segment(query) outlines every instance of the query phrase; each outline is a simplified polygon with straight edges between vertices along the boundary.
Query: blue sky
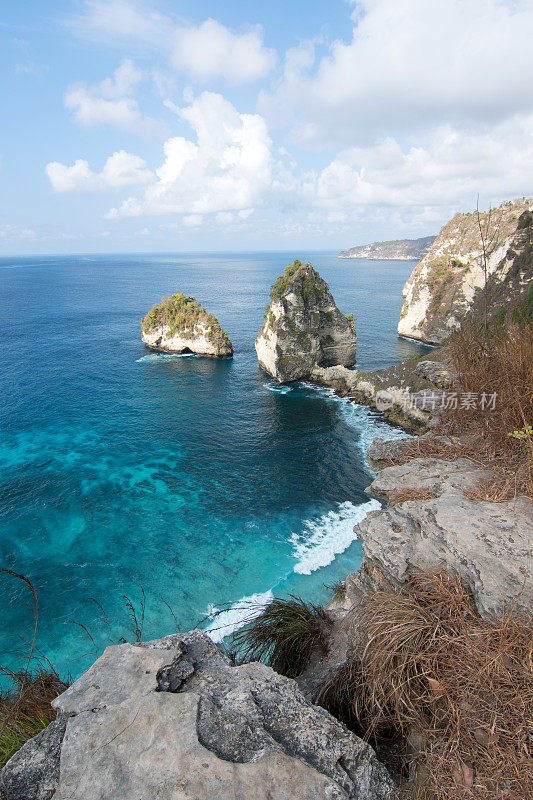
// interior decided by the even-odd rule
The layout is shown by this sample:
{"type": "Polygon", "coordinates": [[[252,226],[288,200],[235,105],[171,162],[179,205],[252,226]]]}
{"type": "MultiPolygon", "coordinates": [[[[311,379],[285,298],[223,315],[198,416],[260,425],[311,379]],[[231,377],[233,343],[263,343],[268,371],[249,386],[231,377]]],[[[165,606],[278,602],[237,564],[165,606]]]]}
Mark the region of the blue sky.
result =
{"type": "Polygon", "coordinates": [[[0,127],[0,253],[282,249],[296,247],[340,248],[377,239],[426,235],[437,231],[456,211],[474,208],[479,193],[482,207],[533,192],[533,86],[528,62],[533,21],[533,0],[338,0],[247,2],[108,0],[68,0],[17,4],[0,1],[2,121],[0,127]]]}

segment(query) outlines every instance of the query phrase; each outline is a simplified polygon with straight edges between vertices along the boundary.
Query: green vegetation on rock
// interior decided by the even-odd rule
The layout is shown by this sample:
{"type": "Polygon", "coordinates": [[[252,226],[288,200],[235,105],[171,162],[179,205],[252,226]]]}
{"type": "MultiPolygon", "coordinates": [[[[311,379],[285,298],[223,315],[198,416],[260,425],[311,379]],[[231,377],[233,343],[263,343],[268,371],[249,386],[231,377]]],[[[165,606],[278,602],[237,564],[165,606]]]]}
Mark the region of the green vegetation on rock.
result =
{"type": "Polygon", "coordinates": [[[143,332],[147,333],[161,327],[168,326],[170,336],[179,335],[191,337],[198,335],[197,326],[201,325],[206,329],[205,335],[208,340],[214,343],[224,343],[229,344],[229,339],[227,334],[221,327],[215,316],[207,312],[205,308],[193,297],[180,292],[164,299],[158,304],[154,305],[141,321],[143,332]]]}

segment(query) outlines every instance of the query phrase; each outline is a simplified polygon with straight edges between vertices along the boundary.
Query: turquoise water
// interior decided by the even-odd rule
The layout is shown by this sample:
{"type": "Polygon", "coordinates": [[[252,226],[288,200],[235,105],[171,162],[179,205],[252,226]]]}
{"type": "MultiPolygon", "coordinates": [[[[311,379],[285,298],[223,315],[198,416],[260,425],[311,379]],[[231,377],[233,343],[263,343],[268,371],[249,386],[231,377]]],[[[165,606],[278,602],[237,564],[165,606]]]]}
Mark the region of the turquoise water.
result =
{"type": "MultiPolygon", "coordinates": [[[[378,368],[423,351],[417,344],[398,339],[395,330],[403,286],[412,262],[352,262],[324,253],[231,254],[0,258],[1,335],[0,486],[0,563],[28,577],[36,586],[40,605],[39,648],[62,671],[77,675],[92,659],[92,643],[76,622],[88,628],[99,652],[110,640],[131,636],[124,595],[138,606],[141,586],[146,594],[145,638],[191,628],[213,610],[249,597],[261,602],[274,594],[297,593],[316,601],[328,599],[323,584],[330,584],[358,567],[362,551],[352,532],[353,524],[375,505],[363,492],[372,477],[363,455],[374,434],[399,435],[367,410],[303,384],[280,388],[257,366],[253,344],[262,319],[270,284],[293,257],[309,258],[327,280],[341,309],[357,316],[359,367],[378,368]],[[235,359],[223,361],[149,353],[140,340],[139,319],[154,302],[175,290],[193,294],[217,316],[235,344],[235,359]],[[100,610],[90,597],[105,608],[111,633],[100,610]]],[[[21,601],[26,598],[23,586],[5,575],[0,584],[3,635],[29,634],[31,618],[21,601]]],[[[219,640],[244,614],[237,608],[211,623],[219,640]]],[[[2,640],[3,662],[15,663],[11,650],[21,644],[10,638],[2,640]]]]}

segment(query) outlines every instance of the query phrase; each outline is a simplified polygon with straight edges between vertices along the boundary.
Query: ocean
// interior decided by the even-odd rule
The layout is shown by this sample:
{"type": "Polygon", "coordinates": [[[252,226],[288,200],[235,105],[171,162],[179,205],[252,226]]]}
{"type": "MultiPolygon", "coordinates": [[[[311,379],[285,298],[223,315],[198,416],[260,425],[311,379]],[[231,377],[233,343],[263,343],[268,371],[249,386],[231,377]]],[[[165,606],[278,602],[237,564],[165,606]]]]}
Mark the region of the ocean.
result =
{"type": "MultiPolygon", "coordinates": [[[[79,675],[107,644],[132,637],[131,603],[140,618],[144,592],[143,639],[154,638],[201,624],[220,642],[255,606],[274,596],[296,594],[314,602],[326,602],[332,593],[326,588],[359,567],[362,552],[352,526],[380,504],[363,493],[373,477],[364,455],[374,435],[403,436],[368,410],[304,383],[279,387],[258,367],[254,347],[272,281],[294,257],[310,261],[326,279],[342,312],[354,312],[358,336],[358,368],[382,368],[428,349],[396,336],[402,288],[414,262],[347,260],[330,253],[275,252],[269,253],[15,257],[0,257],[0,383],[0,564],[31,579],[39,601],[38,649],[62,674],[79,675]],[[236,348],[233,361],[150,353],[140,341],[140,320],[153,303],[178,290],[193,295],[217,316],[236,348]]],[[[14,667],[33,628],[26,586],[5,573],[0,579],[3,663],[14,667]]]]}

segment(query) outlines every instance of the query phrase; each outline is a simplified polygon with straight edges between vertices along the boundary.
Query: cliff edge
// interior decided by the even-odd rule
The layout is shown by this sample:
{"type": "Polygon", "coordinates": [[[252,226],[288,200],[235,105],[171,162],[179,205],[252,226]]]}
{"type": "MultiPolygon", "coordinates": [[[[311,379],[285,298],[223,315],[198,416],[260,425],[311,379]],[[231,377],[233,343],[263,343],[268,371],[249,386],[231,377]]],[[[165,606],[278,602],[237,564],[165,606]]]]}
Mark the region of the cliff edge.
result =
{"type": "Polygon", "coordinates": [[[533,278],[533,201],[525,199],[510,202],[482,214],[472,213],[458,214],[443,227],[429,251],[413,270],[403,289],[404,300],[398,326],[398,334],[433,344],[439,344],[458,328],[474,306],[480,307],[481,290],[486,286],[489,294],[488,301],[492,313],[496,312],[495,303],[508,310],[523,301],[533,278]]]}
{"type": "Polygon", "coordinates": [[[314,367],[339,365],[352,366],[356,359],[356,336],[353,315],[344,316],[337,307],[327,284],[310,264],[303,264],[297,259],[278,278],[271,289],[270,300],[263,324],[255,343],[259,365],[280,383],[298,380],[309,376],[314,367]]]}
{"type": "Polygon", "coordinates": [[[216,317],[208,312],[195,298],[180,292],[164,299],[153,307],[144,317],[141,322],[143,342],[152,349],[170,353],[179,353],[190,352],[199,355],[214,357],[232,357],[233,347],[226,332],[222,329],[216,317]]]}

